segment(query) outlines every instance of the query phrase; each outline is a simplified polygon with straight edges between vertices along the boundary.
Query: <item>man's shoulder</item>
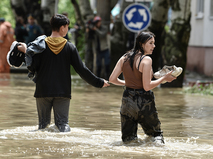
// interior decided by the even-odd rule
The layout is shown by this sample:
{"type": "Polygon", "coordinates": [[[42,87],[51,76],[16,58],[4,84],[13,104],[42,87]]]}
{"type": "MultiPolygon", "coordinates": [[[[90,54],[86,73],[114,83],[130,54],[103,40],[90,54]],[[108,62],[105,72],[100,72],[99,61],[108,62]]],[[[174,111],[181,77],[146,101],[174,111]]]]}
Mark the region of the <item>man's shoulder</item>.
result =
{"type": "Polygon", "coordinates": [[[101,25],[100,29],[102,30],[106,30],[107,28],[107,26],[105,25],[101,25]]]}
{"type": "Polygon", "coordinates": [[[37,28],[40,28],[40,25],[36,24],[33,25],[37,28]]]}
{"type": "Polygon", "coordinates": [[[73,42],[67,41],[66,45],[71,48],[74,49],[77,47],[72,43],[73,42]]]}

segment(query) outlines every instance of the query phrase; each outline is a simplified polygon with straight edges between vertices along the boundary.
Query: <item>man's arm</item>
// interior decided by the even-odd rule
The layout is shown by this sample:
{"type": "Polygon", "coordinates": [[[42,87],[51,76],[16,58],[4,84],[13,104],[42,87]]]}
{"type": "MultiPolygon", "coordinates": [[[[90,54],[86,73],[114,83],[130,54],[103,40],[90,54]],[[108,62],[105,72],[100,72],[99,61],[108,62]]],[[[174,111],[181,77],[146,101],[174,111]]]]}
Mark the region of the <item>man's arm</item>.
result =
{"type": "Polygon", "coordinates": [[[101,29],[96,28],[95,30],[97,34],[101,37],[107,36],[106,35],[108,30],[107,27],[106,27],[102,25],[101,28],[101,29]]]}
{"type": "Polygon", "coordinates": [[[88,83],[95,87],[102,88],[100,87],[105,87],[109,86],[108,81],[107,81],[103,79],[98,77],[91,72],[85,65],[82,61],[76,48],[71,46],[72,47],[71,64],[74,68],[76,72],[80,75],[80,77],[86,81],[88,83]]]}

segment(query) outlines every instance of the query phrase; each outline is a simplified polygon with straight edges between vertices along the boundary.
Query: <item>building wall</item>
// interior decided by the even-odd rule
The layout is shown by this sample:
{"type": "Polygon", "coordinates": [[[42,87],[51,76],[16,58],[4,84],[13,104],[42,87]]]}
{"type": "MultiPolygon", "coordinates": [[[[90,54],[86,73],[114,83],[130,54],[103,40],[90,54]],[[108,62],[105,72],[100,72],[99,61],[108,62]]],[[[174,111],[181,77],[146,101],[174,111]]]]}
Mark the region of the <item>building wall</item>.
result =
{"type": "Polygon", "coordinates": [[[205,47],[189,46],[187,52],[187,69],[193,71],[201,73],[206,75],[209,76],[213,75],[213,47],[205,47]]]}
{"type": "Polygon", "coordinates": [[[205,62],[204,69],[204,74],[208,75],[209,76],[213,75],[213,47],[209,48],[205,48],[205,55],[204,64],[205,62]]]}
{"type": "Polygon", "coordinates": [[[205,49],[201,47],[197,47],[189,46],[187,52],[187,69],[193,71],[197,72],[204,73],[204,65],[205,53],[205,49]]]}
{"type": "Polygon", "coordinates": [[[200,46],[202,45],[203,37],[203,19],[198,19],[196,18],[197,14],[196,13],[196,0],[192,0],[191,3],[191,32],[189,41],[189,45],[192,46],[200,46]]]}
{"type": "Polygon", "coordinates": [[[203,74],[210,76],[213,75],[213,39],[212,41],[213,35],[213,17],[210,17],[210,0],[204,0],[204,13],[198,14],[196,13],[197,1],[198,0],[191,0],[191,31],[188,49],[187,54],[187,69],[192,71],[196,71],[203,74]]]}

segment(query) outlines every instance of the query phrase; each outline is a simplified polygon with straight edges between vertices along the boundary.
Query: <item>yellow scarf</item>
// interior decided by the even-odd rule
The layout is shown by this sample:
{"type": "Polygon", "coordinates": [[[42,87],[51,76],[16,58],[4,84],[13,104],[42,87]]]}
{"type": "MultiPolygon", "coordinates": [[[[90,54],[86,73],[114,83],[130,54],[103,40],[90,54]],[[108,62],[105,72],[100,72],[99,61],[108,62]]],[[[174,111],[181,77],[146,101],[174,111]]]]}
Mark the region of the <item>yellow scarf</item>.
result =
{"type": "Polygon", "coordinates": [[[45,40],[48,46],[53,53],[57,55],[58,54],[59,54],[64,47],[65,43],[66,45],[67,40],[65,38],[61,37],[49,37],[45,38],[45,40]]]}

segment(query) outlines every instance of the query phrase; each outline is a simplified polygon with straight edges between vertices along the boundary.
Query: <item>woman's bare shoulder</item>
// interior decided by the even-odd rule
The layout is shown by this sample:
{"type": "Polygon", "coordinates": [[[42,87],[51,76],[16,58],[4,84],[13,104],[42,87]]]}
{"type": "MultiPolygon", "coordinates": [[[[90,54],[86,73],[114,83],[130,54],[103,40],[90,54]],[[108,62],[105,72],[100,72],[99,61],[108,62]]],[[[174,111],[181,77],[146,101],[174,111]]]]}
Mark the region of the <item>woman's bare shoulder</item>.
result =
{"type": "Polygon", "coordinates": [[[125,55],[124,55],[120,57],[119,61],[125,62],[124,61],[126,60],[127,56],[125,55]]]}
{"type": "Polygon", "coordinates": [[[148,56],[145,56],[144,59],[144,61],[142,62],[147,63],[152,63],[152,58],[148,56]]]}
{"type": "Polygon", "coordinates": [[[153,61],[151,60],[153,59],[149,56],[145,56],[144,59],[149,60],[153,61]]]}

